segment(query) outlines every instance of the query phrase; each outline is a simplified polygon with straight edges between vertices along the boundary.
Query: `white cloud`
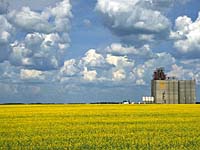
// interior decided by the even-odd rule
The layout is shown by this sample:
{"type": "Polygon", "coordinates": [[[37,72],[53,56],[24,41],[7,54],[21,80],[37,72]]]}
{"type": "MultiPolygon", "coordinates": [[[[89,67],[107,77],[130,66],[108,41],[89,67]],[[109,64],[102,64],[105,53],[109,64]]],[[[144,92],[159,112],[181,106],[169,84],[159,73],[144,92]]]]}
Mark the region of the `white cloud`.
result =
{"type": "Polygon", "coordinates": [[[121,55],[131,55],[146,56],[144,57],[151,56],[152,54],[152,52],[149,45],[144,45],[144,46],[140,48],[136,48],[133,46],[124,46],[120,43],[112,43],[111,45],[106,48],[106,51],[110,53],[121,55]]]}
{"type": "Polygon", "coordinates": [[[11,36],[11,32],[13,32],[13,30],[14,30],[12,25],[10,24],[5,16],[1,15],[0,16],[0,44],[4,43],[8,43],[11,36]]]}
{"type": "Polygon", "coordinates": [[[5,61],[1,63],[0,64],[0,79],[5,82],[7,81],[10,82],[14,82],[19,81],[19,74],[18,74],[20,69],[17,67],[11,65],[9,61],[5,61]]]}
{"type": "Polygon", "coordinates": [[[58,33],[52,33],[50,34],[43,34],[43,37],[44,39],[41,45],[42,48],[46,49],[57,46],[58,43],[60,39],[60,35],[59,37],[58,33]]]}
{"type": "Polygon", "coordinates": [[[94,67],[98,67],[102,66],[105,62],[104,58],[101,54],[97,53],[95,49],[90,49],[85,53],[85,57],[82,58],[81,62],[85,65],[91,66],[94,67]]]}
{"type": "Polygon", "coordinates": [[[78,73],[78,71],[79,71],[77,67],[76,60],[75,59],[72,59],[68,60],[64,62],[64,66],[60,69],[60,71],[65,77],[65,75],[68,76],[72,76],[78,73]]]}
{"type": "Polygon", "coordinates": [[[150,79],[151,81],[153,71],[157,68],[160,67],[171,68],[171,67],[176,61],[176,60],[173,56],[168,53],[155,53],[153,58],[147,60],[142,64],[138,64],[140,65],[135,66],[130,74],[131,78],[135,81],[136,84],[142,85],[146,84],[150,84],[150,79]]]}
{"type": "Polygon", "coordinates": [[[15,9],[17,10],[21,9],[21,7],[25,6],[29,7],[33,10],[37,10],[40,11],[46,8],[47,7],[54,5],[58,2],[62,0],[41,0],[36,2],[35,0],[27,0],[29,1],[25,0],[16,1],[10,0],[3,0],[9,3],[9,9],[11,10],[15,9]]]}
{"type": "Polygon", "coordinates": [[[70,41],[69,37],[61,36],[57,33],[43,34],[44,33],[33,32],[35,33],[30,33],[26,35],[24,42],[28,48],[33,49],[33,51],[42,54],[40,55],[44,55],[45,52],[47,55],[54,51],[54,52],[58,50],[58,53],[62,53],[69,45],[68,44],[70,41]]]}
{"type": "Polygon", "coordinates": [[[27,7],[23,7],[18,10],[14,10],[6,14],[6,18],[0,18],[0,27],[2,27],[0,30],[0,44],[3,40],[3,42],[9,41],[8,44],[4,45],[3,49],[0,48],[0,53],[7,46],[9,50],[8,54],[4,57],[0,56],[0,62],[6,59],[10,60],[13,65],[17,66],[21,66],[39,70],[51,70],[58,69],[64,62],[64,57],[67,51],[66,51],[69,46],[70,41],[69,34],[70,24],[70,20],[72,16],[71,9],[71,5],[69,0],[64,0],[57,3],[52,7],[47,7],[40,11],[34,11],[27,7]],[[16,29],[16,36],[12,37],[11,32],[11,30],[16,29]],[[8,40],[13,37],[13,40],[8,40]],[[14,42],[15,37],[16,41],[14,42]]]}
{"type": "Polygon", "coordinates": [[[4,14],[8,12],[9,3],[5,0],[0,0],[0,14],[4,14]]]}
{"type": "Polygon", "coordinates": [[[70,76],[76,83],[78,79],[79,83],[83,82],[79,79],[82,75],[84,83],[87,81],[91,82],[95,82],[97,81],[103,83],[107,82],[108,81],[112,82],[124,80],[128,79],[127,73],[128,75],[130,71],[131,71],[134,65],[134,60],[130,59],[126,56],[117,56],[109,54],[105,54],[105,51],[100,51],[103,53],[97,53],[95,49],[89,49],[82,58],[77,59],[73,59],[65,61],[64,66],[60,69],[60,73],[58,77],[59,81],[69,81],[70,76]]]}
{"type": "Polygon", "coordinates": [[[175,31],[171,33],[171,37],[174,41],[174,45],[176,49],[177,48],[179,52],[184,53],[196,52],[200,52],[200,17],[200,13],[199,13],[198,17],[193,23],[192,19],[186,16],[181,16],[176,19],[175,27],[175,31]]]}
{"type": "Polygon", "coordinates": [[[83,73],[82,71],[83,77],[83,79],[87,81],[95,81],[97,78],[97,74],[96,70],[88,70],[85,66],[83,73]]]}
{"type": "Polygon", "coordinates": [[[70,22],[69,20],[72,16],[71,9],[72,7],[69,0],[65,0],[61,1],[62,2],[56,4],[56,6],[52,8],[53,7],[48,8],[47,12],[50,12],[51,15],[55,17],[55,29],[57,32],[61,32],[68,31],[70,26],[69,27],[70,22]]]}
{"type": "Polygon", "coordinates": [[[28,64],[32,64],[32,60],[31,60],[28,58],[32,55],[32,51],[26,48],[24,44],[22,43],[15,42],[12,46],[12,51],[10,56],[10,60],[11,64],[19,66],[20,65],[27,65],[27,61],[28,62],[29,62],[28,64]]]}
{"type": "Polygon", "coordinates": [[[108,47],[107,46],[106,50],[111,53],[115,53],[125,55],[129,54],[133,54],[137,53],[137,49],[134,47],[123,47],[121,43],[113,43],[108,47]]]}
{"type": "Polygon", "coordinates": [[[47,33],[52,32],[52,27],[50,23],[48,22],[47,18],[45,18],[42,14],[37,12],[31,11],[29,7],[23,7],[20,12],[14,11],[9,14],[9,18],[11,22],[13,22],[17,26],[25,30],[30,31],[42,32],[47,33]]]}
{"type": "Polygon", "coordinates": [[[1,41],[7,42],[10,37],[10,33],[9,33],[5,31],[4,30],[1,34],[1,41]]]}
{"type": "Polygon", "coordinates": [[[167,66],[168,64],[168,66],[173,63],[175,63],[176,60],[170,53],[164,52],[160,53],[156,53],[154,54],[154,58],[151,59],[145,62],[145,66],[148,67],[163,66],[167,66]]]}
{"type": "Polygon", "coordinates": [[[179,79],[185,80],[186,78],[186,80],[189,79],[196,79],[198,83],[200,81],[199,74],[200,68],[196,66],[198,66],[198,64],[195,65],[195,64],[192,65],[196,67],[192,68],[187,66],[189,65],[183,66],[175,64],[173,64],[170,71],[166,74],[170,77],[175,77],[179,79]]]}
{"type": "Polygon", "coordinates": [[[35,70],[21,69],[20,73],[20,77],[22,80],[35,79],[43,80],[45,78],[43,72],[41,71],[35,70]]]}
{"type": "MultiPolygon", "coordinates": [[[[82,75],[84,83],[88,81],[89,82],[97,82],[102,83],[111,82],[110,84],[120,83],[129,84],[129,83],[134,84],[141,85],[148,84],[152,77],[152,73],[155,68],[159,67],[163,67],[170,68],[176,62],[175,58],[168,53],[152,53],[152,57],[145,59],[145,62],[141,62],[135,63],[134,57],[129,58],[128,56],[118,56],[106,53],[102,49],[101,53],[97,53],[95,49],[89,49],[83,57],[78,59],[73,59],[66,61],[63,67],[61,68],[60,73],[61,73],[59,77],[60,81],[70,81],[70,79],[76,82],[83,82],[79,79],[82,75]],[[98,67],[103,65],[105,67],[98,67]],[[119,80],[121,82],[115,82],[119,80]]],[[[130,47],[125,47],[128,49],[130,47]]],[[[106,49],[107,50],[108,46],[106,49]]]]}
{"type": "Polygon", "coordinates": [[[109,54],[107,54],[106,59],[107,63],[111,65],[113,65],[118,68],[131,67],[135,66],[134,65],[134,61],[130,61],[126,56],[116,56],[109,54]]]}
{"type": "Polygon", "coordinates": [[[55,69],[59,67],[61,63],[61,58],[63,54],[63,51],[58,49],[59,37],[57,34],[44,34],[35,33],[31,34],[28,34],[25,38],[25,42],[21,42],[17,41],[11,44],[11,53],[9,57],[9,59],[13,65],[20,66],[31,67],[37,69],[44,70],[48,70],[55,69]]]}
{"type": "Polygon", "coordinates": [[[146,84],[144,80],[143,79],[139,79],[137,80],[136,81],[136,85],[145,85],[146,84]]]}
{"type": "Polygon", "coordinates": [[[71,9],[71,7],[70,0],[64,0],[62,1],[61,2],[56,4],[56,6],[52,8],[51,6],[49,9],[50,12],[51,10],[52,15],[56,16],[58,18],[63,18],[71,16],[70,17],[72,16],[71,9]]]}
{"type": "Polygon", "coordinates": [[[153,9],[159,10],[161,11],[165,11],[174,6],[174,5],[185,4],[191,0],[141,0],[140,2],[144,4],[142,5],[145,5],[153,9]]]}
{"type": "Polygon", "coordinates": [[[126,56],[116,56],[109,54],[105,55],[103,50],[102,53],[97,53],[95,49],[89,49],[82,58],[77,59],[73,59],[65,61],[64,66],[60,69],[60,73],[58,77],[60,81],[69,81],[69,77],[73,77],[71,79],[75,81],[77,80],[81,83],[79,79],[82,75],[84,83],[87,81],[91,82],[95,82],[98,81],[103,83],[109,81],[111,82],[124,80],[128,76],[126,76],[132,68],[134,65],[134,60],[128,59],[128,57],[126,56]]]}
{"type": "Polygon", "coordinates": [[[115,81],[120,81],[126,78],[126,74],[124,70],[122,69],[118,69],[120,70],[117,70],[113,72],[113,76],[112,80],[115,81]]]}
{"type": "Polygon", "coordinates": [[[136,71],[136,75],[140,78],[142,78],[145,74],[145,68],[138,68],[136,71]]]}
{"type": "Polygon", "coordinates": [[[132,42],[135,44],[142,43],[145,41],[149,41],[151,42],[157,39],[159,40],[167,38],[169,33],[171,24],[168,18],[167,18],[158,10],[150,6],[159,4],[153,1],[152,0],[152,5],[148,5],[150,1],[128,0],[130,1],[122,0],[98,0],[97,3],[96,8],[102,15],[105,20],[105,25],[115,34],[119,36],[122,40],[122,41],[130,43],[132,42]]]}
{"type": "MultiPolygon", "coordinates": [[[[8,59],[9,54],[10,52],[10,48],[9,44],[13,37],[14,31],[15,30],[13,26],[11,26],[13,25],[9,23],[6,17],[6,15],[0,15],[0,62],[2,62],[8,59]]],[[[0,2],[0,8],[1,6],[1,0],[0,2]]]]}
{"type": "Polygon", "coordinates": [[[166,74],[170,77],[175,77],[179,79],[183,79],[184,78],[186,74],[184,73],[186,73],[182,66],[178,66],[177,64],[173,64],[172,67],[171,71],[166,74]]]}
{"type": "Polygon", "coordinates": [[[42,44],[42,42],[44,39],[43,34],[37,33],[39,32],[33,32],[35,33],[30,33],[26,35],[25,39],[25,43],[26,43],[28,47],[35,47],[42,44]]]}
{"type": "Polygon", "coordinates": [[[199,68],[200,70],[200,59],[198,58],[195,59],[185,59],[180,61],[181,64],[185,66],[188,66],[189,68],[196,68],[194,69],[198,71],[199,68]],[[196,67],[194,67],[194,66],[195,66],[196,67]]]}
{"type": "Polygon", "coordinates": [[[68,20],[72,17],[71,10],[71,5],[69,1],[70,0],[64,0],[58,3],[57,3],[55,7],[50,7],[45,9],[41,12],[32,11],[29,7],[21,7],[23,8],[19,11],[17,11],[15,10],[9,13],[9,20],[15,24],[17,26],[27,31],[33,31],[43,33],[62,32],[68,32],[68,31],[70,27],[70,20],[68,20]]]}

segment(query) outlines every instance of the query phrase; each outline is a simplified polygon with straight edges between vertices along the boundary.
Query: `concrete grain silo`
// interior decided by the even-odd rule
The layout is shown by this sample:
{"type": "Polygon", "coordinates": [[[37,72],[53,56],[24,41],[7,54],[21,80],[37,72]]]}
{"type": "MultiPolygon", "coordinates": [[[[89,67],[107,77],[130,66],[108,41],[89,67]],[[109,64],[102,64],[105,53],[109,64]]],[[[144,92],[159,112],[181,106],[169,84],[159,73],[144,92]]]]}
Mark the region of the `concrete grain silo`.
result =
{"type": "Polygon", "coordinates": [[[195,80],[178,80],[175,78],[167,78],[165,74],[164,73],[164,68],[159,68],[154,72],[153,79],[151,82],[151,96],[154,97],[155,103],[160,104],[194,104],[196,101],[196,90],[195,92],[196,87],[195,80]]]}
{"type": "Polygon", "coordinates": [[[194,104],[196,101],[196,85],[195,80],[180,80],[179,83],[179,103],[182,104],[194,104]]]}

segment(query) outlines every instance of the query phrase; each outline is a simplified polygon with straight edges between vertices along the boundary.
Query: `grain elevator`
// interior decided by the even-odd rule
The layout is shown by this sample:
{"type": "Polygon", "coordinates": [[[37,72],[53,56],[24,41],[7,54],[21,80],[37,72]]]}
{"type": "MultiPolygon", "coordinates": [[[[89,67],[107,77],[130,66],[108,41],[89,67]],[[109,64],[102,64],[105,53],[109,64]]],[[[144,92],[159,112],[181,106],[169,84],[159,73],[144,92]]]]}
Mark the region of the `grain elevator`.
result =
{"type": "Polygon", "coordinates": [[[153,75],[153,79],[151,82],[151,96],[154,97],[154,102],[158,104],[192,104],[196,103],[196,85],[195,80],[178,80],[174,77],[167,77],[164,72],[164,68],[157,68],[153,75]]]}

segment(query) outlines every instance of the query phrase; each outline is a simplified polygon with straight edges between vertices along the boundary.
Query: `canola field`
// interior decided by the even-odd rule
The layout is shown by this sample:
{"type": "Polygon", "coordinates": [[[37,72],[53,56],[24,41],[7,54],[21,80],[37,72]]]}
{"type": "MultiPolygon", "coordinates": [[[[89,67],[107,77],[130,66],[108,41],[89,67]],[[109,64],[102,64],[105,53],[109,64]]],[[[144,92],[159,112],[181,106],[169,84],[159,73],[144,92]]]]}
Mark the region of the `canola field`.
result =
{"type": "Polygon", "coordinates": [[[113,149],[120,150],[124,149],[129,150],[158,150],[166,150],[170,149],[179,150],[196,150],[200,149],[200,105],[86,105],[81,105],[0,105],[0,149],[5,150],[10,150],[14,149],[19,150],[39,149],[44,150],[48,149],[67,150],[94,150],[103,149],[108,150],[113,149]]]}

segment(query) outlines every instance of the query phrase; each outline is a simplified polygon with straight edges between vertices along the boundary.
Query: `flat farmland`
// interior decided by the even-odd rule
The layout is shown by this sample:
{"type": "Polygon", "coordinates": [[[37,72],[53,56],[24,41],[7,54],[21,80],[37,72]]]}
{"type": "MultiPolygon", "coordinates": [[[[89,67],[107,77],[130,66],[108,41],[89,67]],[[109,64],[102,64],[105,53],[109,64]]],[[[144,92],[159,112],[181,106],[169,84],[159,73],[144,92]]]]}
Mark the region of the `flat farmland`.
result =
{"type": "Polygon", "coordinates": [[[6,150],[7,149],[61,149],[88,150],[107,149],[105,150],[114,149],[139,149],[143,150],[150,149],[154,150],[158,149],[162,150],[166,149],[183,150],[181,149],[198,150],[200,147],[200,105],[95,105],[83,104],[81,105],[0,105],[0,149],[6,150]]]}

